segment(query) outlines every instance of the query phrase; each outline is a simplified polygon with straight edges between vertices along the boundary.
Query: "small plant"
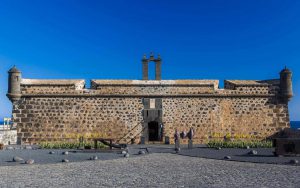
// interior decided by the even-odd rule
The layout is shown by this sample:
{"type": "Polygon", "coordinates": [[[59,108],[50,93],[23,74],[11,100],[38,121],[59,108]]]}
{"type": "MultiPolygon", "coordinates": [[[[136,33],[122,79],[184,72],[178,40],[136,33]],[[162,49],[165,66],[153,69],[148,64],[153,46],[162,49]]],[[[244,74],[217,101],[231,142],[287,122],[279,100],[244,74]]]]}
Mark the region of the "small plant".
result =
{"type": "Polygon", "coordinates": [[[226,141],[212,140],[207,143],[207,147],[212,148],[220,148],[218,147],[225,148],[245,148],[248,146],[251,148],[272,148],[272,142],[270,141],[265,141],[267,140],[262,141],[258,140],[248,141],[237,140],[231,141],[226,141]]]}
{"type": "MultiPolygon", "coordinates": [[[[43,149],[75,149],[79,148],[83,146],[85,148],[92,148],[94,145],[94,143],[90,142],[84,142],[82,146],[82,143],[74,142],[43,142],[38,145],[43,149]]],[[[102,143],[96,143],[98,144],[98,148],[105,148],[108,146],[106,146],[102,143]]]]}
{"type": "Polygon", "coordinates": [[[2,143],[0,143],[0,150],[3,150],[4,148],[4,144],[2,143]]]}
{"type": "MultiPolygon", "coordinates": [[[[94,148],[94,143],[86,142],[88,143],[83,143],[84,150],[85,149],[92,149],[93,146],[94,148]]],[[[101,143],[97,143],[97,147],[100,148],[104,148],[105,145],[101,143]]]]}

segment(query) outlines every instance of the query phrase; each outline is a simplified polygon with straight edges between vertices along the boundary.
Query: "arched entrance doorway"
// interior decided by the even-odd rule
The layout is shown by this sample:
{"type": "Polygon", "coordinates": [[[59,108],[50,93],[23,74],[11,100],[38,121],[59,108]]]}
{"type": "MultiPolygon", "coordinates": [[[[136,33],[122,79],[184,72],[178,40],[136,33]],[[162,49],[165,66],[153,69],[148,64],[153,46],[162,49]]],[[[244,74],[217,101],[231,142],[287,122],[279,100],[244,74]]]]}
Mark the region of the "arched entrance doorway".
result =
{"type": "Polygon", "coordinates": [[[147,140],[152,141],[159,141],[159,123],[155,121],[152,121],[148,123],[148,133],[149,133],[148,137],[149,139],[147,140]]]}

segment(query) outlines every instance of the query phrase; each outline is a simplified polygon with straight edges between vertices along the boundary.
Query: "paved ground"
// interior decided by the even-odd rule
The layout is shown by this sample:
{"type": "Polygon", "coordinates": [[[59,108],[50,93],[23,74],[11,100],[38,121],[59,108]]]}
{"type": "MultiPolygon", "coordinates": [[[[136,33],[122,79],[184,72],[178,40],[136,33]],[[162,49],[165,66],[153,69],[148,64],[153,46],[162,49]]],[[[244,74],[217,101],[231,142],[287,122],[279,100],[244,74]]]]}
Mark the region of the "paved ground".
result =
{"type": "Polygon", "coordinates": [[[91,153],[73,152],[71,152],[76,150],[69,150],[55,149],[51,150],[46,149],[33,150],[24,149],[20,150],[12,150],[0,151],[0,165],[4,166],[8,166],[23,165],[25,161],[26,160],[30,159],[34,159],[35,163],[38,164],[59,163],[61,163],[63,159],[67,159],[71,162],[76,162],[89,160],[91,156],[97,156],[99,160],[110,160],[114,159],[123,158],[123,156],[124,155],[120,154],[120,151],[112,152],[103,152],[99,153],[99,152],[94,153],[90,152],[91,153]],[[12,160],[14,156],[22,157],[20,158],[24,159],[24,161],[18,162],[12,162],[12,160]],[[65,155],[61,154],[65,151],[69,151],[69,155],[65,155]],[[49,154],[50,150],[55,152],[54,154],[49,154]]]}
{"type": "MultiPolygon", "coordinates": [[[[20,162],[12,162],[12,158],[15,156],[19,156],[25,160],[34,159],[36,164],[61,163],[62,159],[67,159],[71,162],[77,162],[89,160],[88,159],[93,156],[97,156],[99,160],[109,160],[123,158],[120,150],[115,151],[111,152],[92,152],[92,151],[84,153],[78,150],[64,150],[28,149],[13,149],[11,150],[4,150],[0,151],[0,166],[24,165],[24,161],[20,162]],[[69,155],[61,155],[65,151],[69,151],[69,155]],[[50,151],[54,151],[54,154],[49,154],[50,151]]],[[[260,163],[280,164],[287,165],[291,165],[289,162],[293,159],[300,161],[300,157],[275,157],[273,154],[274,149],[270,148],[243,149],[225,148],[219,150],[207,148],[202,145],[196,145],[194,149],[187,149],[187,146],[182,146],[181,151],[177,154],[181,155],[193,157],[197,157],[224,160],[224,156],[230,156],[232,161],[240,161],[260,163]],[[248,152],[252,150],[257,150],[257,155],[248,155],[248,152]]],[[[174,145],[129,145],[129,153],[131,157],[137,157],[140,150],[151,153],[166,153],[175,154],[174,145]]],[[[21,146],[15,146],[15,148],[19,148],[21,146]]],[[[299,163],[295,165],[299,165],[299,163]]]]}
{"type": "Polygon", "coordinates": [[[37,165],[0,166],[0,187],[299,187],[300,183],[300,167],[296,166],[252,163],[205,159],[201,158],[184,156],[167,153],[156,153],[142,156],[144,157],[125,158],[110,160],[87,161],[74,163],[62,163],[37,165]]]}
{"type": "MultiPolygon", "coordinates": [[[[300,156],[296,157],[277,157],[273,155],[274,148],[252,148],[248,149],[228,148],[222,148],[221,150],[217,150],[213,148],[208,148],[203,145],[197,145],[192,149],[188,149],[186,145],[183,145],[179,153],[177,154],[181,155],[193,157],[197,157],[213,159],[224,160],[224,156],[230,156],[232,161],[250,162],[259,163],[279,164],[286,165],[290,165],[290,160],[295,159],[299,161],[298,166],[300,161],[300,156]],[[257,151],[257,155],[251,155],[247,154],[252,150],[257,151]]],[[[146,147],[150,153],[175,153],[173,145],[147,145],[141,146],[137,145],[135,146],[131,146],[131,148],[141,148],[146,147]]]]}
{"type": "Polygon", "coordinates": [[[208,148],[194,148],[196,149],[189,150],[187,149],[182,151],[182,155],[197,157],[207,158],[214,159],[224,159],[224,156],[230,156],[232,161],[250,162],[259,163],[279,164],[286,165],[290,165],[289,161],[290,162],[293,159],[297,159],[300,163],[300,157],[275,157],[273,153],[274,149],[270,148],[261,148],[247,149],[225,148],[219,150],[208,148]],[[251,155],[247,154],[252,150],[258,151],[256,155],[251,155]]]}

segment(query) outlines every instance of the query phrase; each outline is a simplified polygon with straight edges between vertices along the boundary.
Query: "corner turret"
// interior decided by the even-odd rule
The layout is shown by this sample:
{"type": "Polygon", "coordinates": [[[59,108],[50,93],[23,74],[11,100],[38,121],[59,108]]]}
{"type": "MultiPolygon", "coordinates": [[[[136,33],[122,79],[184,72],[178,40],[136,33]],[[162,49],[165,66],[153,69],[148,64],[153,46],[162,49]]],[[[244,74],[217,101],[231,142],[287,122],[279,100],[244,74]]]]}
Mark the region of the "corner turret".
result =
{"type": "Polygon", "coordinates": [[[288,69],[285,67],[280,73],[280,96],[283,102],[289,102],[293,95],[292,86],[292,72],[288,69]]]}
{"type": "Polygon", "coordinates": [[[18,101],[20,99],[21,95],[21,80],[22,80],[21,76],[21,72],[14,66],[8,72],[8,89],[7,96],[10,100],[12,102],[18,101]]]}

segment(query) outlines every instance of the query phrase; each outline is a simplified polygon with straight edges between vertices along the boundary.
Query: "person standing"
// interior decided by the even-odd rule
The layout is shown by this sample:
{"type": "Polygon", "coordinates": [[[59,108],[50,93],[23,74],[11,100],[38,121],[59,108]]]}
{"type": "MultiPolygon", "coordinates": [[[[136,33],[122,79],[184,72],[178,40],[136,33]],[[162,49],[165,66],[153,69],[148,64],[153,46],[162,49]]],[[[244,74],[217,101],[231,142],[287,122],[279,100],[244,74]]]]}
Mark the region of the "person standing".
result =
{"type": "Polygon", "coordinates": [[[175,129],[174,137],[175,145],[175,150],[177,154],[180,150],[180,135],[177,129],[175,129]]]}

